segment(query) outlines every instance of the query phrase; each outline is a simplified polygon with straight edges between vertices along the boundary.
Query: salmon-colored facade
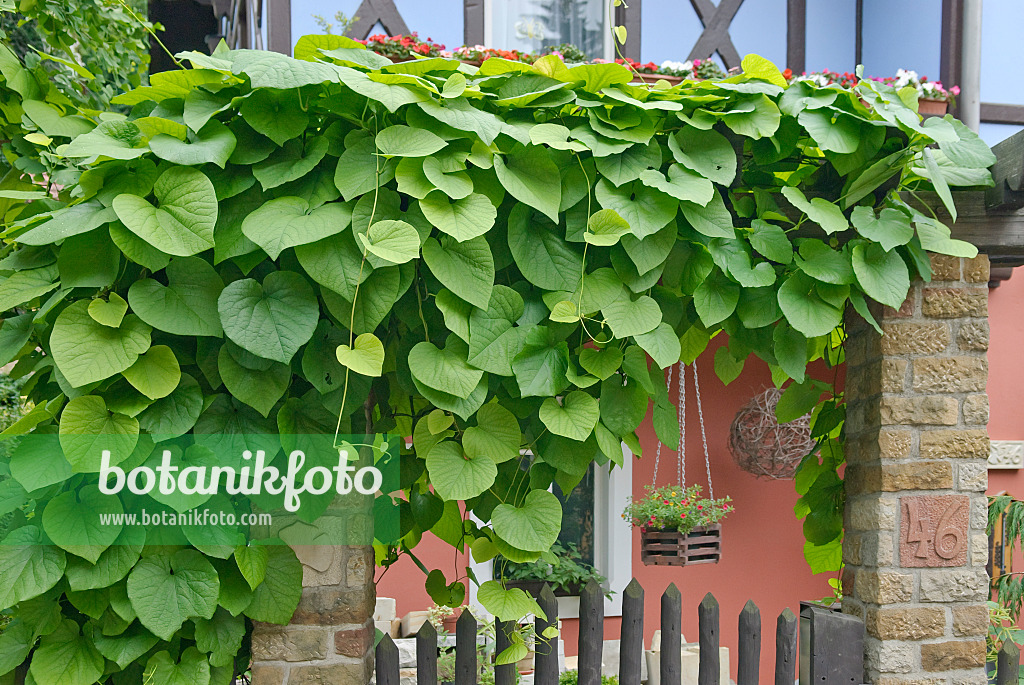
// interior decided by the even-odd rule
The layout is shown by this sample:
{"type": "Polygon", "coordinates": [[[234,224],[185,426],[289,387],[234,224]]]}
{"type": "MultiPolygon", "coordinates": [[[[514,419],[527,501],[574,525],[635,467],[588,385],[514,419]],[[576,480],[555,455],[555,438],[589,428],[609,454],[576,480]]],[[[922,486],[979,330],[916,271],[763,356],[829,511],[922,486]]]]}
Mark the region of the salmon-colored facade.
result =
{"type": "MultiPolygon", "coordinates": [[[[739,378],[725,388],[714,374],[712,362],[715,344],[697,361],[703,392],[704,410],[716,496],[731,495],[736,510],[723,523],[723,555],[721,563],[678,568],[645,566],[640,561],[638,532],[632,538],[632,572],[645,589],[645,643],[649,648],[651,636],[658,626],[661,592],[674,581],[683,597],[683,634],[688,641],[697,641],[697,605],[708,591],[721,602],[721,644],[730,648],[731,672],[736,673],[737,618],[746,600],[753,599],[762,610],[762,673],[773,673],[775,619],[786,606],[797,612],[799,601],[820,599],[831,594],[826,575],[813,576],[804,560],[801,524],[792,513],[797,498],[792,481],[759,479],[735,465],[727,446],[729,428],[735,414],[751,397],[772,384],[766,365],[752,358],[739,378]]],[[[1019,275],[990,291],[990,378],[988,387],[991,409],[990,437],[997,440],[1024,440],[1024,420],[1019,399],[1024,383],[1024,364],[1021,360],[1021,344],[1024,339],[1024,316],[1019,315],[1024,296],[1024,276],[1019,275]]],[[[427,608],[432,603],[423,587],[423,573],[408,559],[404,559],[378,579],[378,595],[396,598],[399,617],[412,610],[427,608]]],[[[428,534],[414,552],[428,568],[441,568],[450,579],[463,575],[468,559],[428,534]]],[[[701,444],[691,386],[688,405],[687,444],[689,482],[706,485],[701,444]]],[[[633,494],[638,497],[653,477],[655,436],[648,419],[640,429],[641,442],[648,456],[633,462],[633,494]]],[[[988,492],[1008,492],[1024,497],[1024,470],[991,470],[988,492]]],[[[670,484],[675,476],[675,453],[663,449],[659,484],[670,484]]],[[[569,618],[562,625],[567,654],[575,654],[577,622],[569,618]]],[[[619,619],[610,615],[606,620],[605,639],[618,639],[619,619]]]]}

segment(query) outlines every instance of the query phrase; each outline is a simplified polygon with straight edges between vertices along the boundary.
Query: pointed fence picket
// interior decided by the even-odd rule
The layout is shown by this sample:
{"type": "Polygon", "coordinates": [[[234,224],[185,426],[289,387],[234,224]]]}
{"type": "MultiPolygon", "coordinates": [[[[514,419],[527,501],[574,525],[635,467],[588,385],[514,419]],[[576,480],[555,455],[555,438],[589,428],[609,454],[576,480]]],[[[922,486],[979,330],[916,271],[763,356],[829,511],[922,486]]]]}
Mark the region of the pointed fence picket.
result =
{"type": "MultiPolygon", "coordinates": [[[[812,682],[863,683],[863,622],[854,617],[816,609],[808,613],[810,642],[807,652],[812,682]]],[[[604,590],[593,580],[580,593],[578,660],[578,685],[601,685],[604,638],[604,590]]],[[[643,658],[644,590],[634,578],[623,593],[618,672],[620,685],[640,685],[643,658]]],[[[682,599],[679,589],[672,583],[661,596],[660,685],[680,685],[682,676],[681,657],[681,625],[682,599]]],[[[708,593],[698,607],[699,661],[697,685],[720,685],[720,605],[714,596],[708,593]]],[[[761,613],[755,603],[748,601],[738,617],[738,668],[735,685],[760,685],[761,613]]],[[[788,608],[779,615],[776,625],[774,685],[793,685],[797,674],[798,648],[798,619],[788,608]]],[[[478,685],[477,621],[468,610],[457,619],[454,685],[478,685]]],[[[438,647],[436,630],[426,622],[416,636],[417,685],[438,685],[438,647]]],[[[535,648],[534,685],[558,685],[558,636],[550,639],[539,638],[535,648]]],[[[384,636],[376,648],[376,685],[399,685],[399,652],[391,637],[384,636]]],[[[1020,652],[1008,641],[999,654],[997,684],[1016,683],[1020,652]]],[[[538,636],[557,622],[557,601],[550,587],[545,585],[537,600],[546,618],[537,617],[535,627],[538,636]]],[[[514,685],[515,664],[495,666],[495,685],[514,685]]],[[[511,623],[497,623],[495,654],[508,647],[511,623]]]]}

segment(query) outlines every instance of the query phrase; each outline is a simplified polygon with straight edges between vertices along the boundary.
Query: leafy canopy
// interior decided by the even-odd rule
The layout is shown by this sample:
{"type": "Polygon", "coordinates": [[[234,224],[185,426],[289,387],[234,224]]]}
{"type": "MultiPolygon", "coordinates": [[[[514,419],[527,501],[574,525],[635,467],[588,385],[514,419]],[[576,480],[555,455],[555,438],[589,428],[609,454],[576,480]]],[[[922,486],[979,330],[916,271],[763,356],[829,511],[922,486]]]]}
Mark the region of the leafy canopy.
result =
{"type": "MultiPolygon", "coordinates": [[[[27,556],[24,544],[61,539],[68,521],[63,497],[96,481],[85,438],[98,431],[147,455],[154,433],[293,432],[297,424],[404,436],[400,488],[409,504],[399,530],[377,535],[377,562],[388,566],[429,532],[483,559],[499,554],[513,562],[535,562],[556,538],[562,509],[548,488],[573,489],[593,462],[620,461],[622,441],[641,456],[636,431],[652,402],[667,397],[663,370],[681,359],[691,361],[722,331],[730,340],[719,370],[727,381],[752,353],[767,363],[780,386],[794,378],[787,406],[802,413],[817,405],[822,389],[805,386],[804,368],[834,346],[848,305],[869,318],[867,300],[898,305],[914,277],[929,278],[927,250],[973,255],[973,247],[950,239],[948,228],[905,202],[898,191],[909,186],[942,188],[957,160],[984,164],[984,143],[949,119],[921,121],[893,89],[868,81],[851,91],[800,83],[784,89],[759,60],[754,74],[664,88],[632,85],[626,68],[613,64],[567,67],[553,56],[530,66],[491,58],[478,69],[444,58],[383,65],[348,39],[311,37],[303,45],[306,60],[247,50],[183,55],[193,66],[114,99],[132,109],[61,146],[72,178],[57,200],[7,195],[0,298],[10,313],[0,328],[1,360],[33,374],[25,389],[36,408],[13,432],[58,433],[66,459],[23,481],[24,508],[44,515],[21,519],[0,551],[1,603],[43,637],[30,658],[36,675],[74,669],[73,678],[94,678],[104,661],[192,683],[224,682],[243,619],[286,622],[297,603],[302,571],[289,549],[165,550],[146,540],[115,544],[93,531],[98,553],[50,545],[27,556]],[[97,595],[93,607],[73,593],[74,610],[61,600],[63,577],[97,595]],[[76,615],[84,627],[36,617],[76,615]],[[464,90],[445,87],[456,75],[464,90]]],[[[533,606],[493,583],[479,597],[491,611],[512,620],[533,606]]],[[[462,602],[465,581],[434,570],[426,584],[437,601],[462,602]]],[[[822,505],[835,512],[835,458],[818,470],[822,505]]],[[[816,518],[815,540],[835,540],[833,519],[816,518]]]]}

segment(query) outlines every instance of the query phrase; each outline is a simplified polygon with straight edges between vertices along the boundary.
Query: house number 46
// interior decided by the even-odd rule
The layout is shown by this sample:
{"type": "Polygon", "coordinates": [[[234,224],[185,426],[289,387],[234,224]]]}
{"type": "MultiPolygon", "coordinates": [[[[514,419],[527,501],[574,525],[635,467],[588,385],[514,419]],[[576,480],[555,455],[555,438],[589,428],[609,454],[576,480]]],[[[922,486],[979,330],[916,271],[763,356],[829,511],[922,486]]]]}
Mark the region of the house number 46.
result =
{"type": "Polygon", "coordinates": [[[902,565],[906,567],[930,567],[957,566],[966,563],[966,552],[968,536],[969,498],[961,495],[911,496],[901,498],[902,508],[900,556],[902,565]]]}

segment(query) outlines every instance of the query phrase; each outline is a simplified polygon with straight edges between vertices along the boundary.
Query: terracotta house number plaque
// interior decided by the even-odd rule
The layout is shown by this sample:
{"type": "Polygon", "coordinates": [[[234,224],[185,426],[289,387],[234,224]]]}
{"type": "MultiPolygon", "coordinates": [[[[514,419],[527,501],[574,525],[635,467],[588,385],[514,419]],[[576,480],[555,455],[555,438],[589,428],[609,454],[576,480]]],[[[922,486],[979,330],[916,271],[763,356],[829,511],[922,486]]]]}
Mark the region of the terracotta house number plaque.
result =
{"type": "Polygon", "coordinates": [[[969,519],[969,497],[962,495],[944,495],[940,496],[909,496],[901,498],[900,544],[899,549],[901,566],[906,567],[952,567],[965,565],[967,560],[968,527],[969,519]]]}

